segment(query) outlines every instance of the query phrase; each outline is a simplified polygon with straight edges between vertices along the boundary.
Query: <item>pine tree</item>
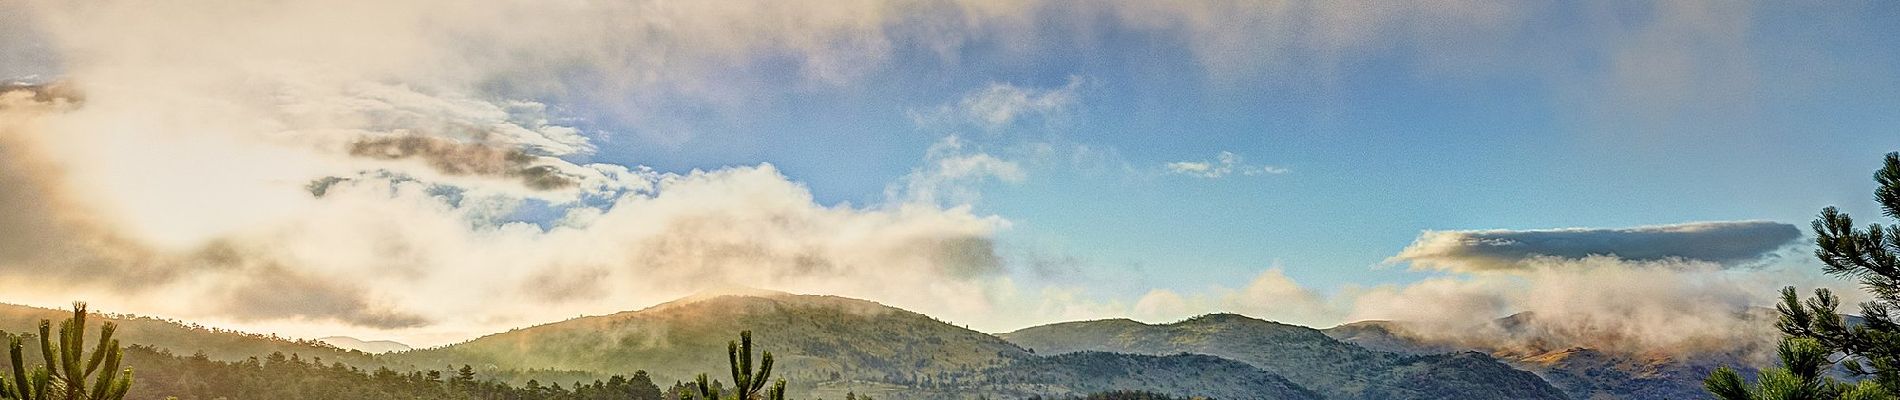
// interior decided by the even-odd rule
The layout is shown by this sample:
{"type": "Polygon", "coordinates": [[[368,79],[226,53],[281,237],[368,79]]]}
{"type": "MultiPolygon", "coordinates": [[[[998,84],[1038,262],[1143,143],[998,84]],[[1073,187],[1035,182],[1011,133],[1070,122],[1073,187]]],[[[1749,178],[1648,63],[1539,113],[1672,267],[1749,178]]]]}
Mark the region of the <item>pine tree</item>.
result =
{"type": "MultiPolygon", "coordinates": [[[[1802,301],[1794,287],[1783,288],[1777,309],[1781,316],[1776,326],[1790,339],[1782,344],[1783,370],[1764,372],[1757,388],[1747,389],[1736,372],[1724,368],[1704,381],[1709,390],[1720,398],[1733,400],[1772,398],[1778,399],[1895,398],[1900,385],[1900,325],[1895,322],[1893,312],[1900,307],[1900,225],[1884,226],[1875,223],[1859,229],[1852,218],[1834,207],[1825,207],[1812,225],[1816,238],[1815,256],[1824,264],[1823,270],[1830,275],[1858,280],[1874,299],[1860,304],[1863,323],[1850,325],[1839,313],[1839,299],[1827,289],[1816,289],[1814,297],[1802,301]],[[1833,354],[1842,354],[1840,365],[1853,375],[1870,378],[1866,384],[1833,392],[1811,388],[1829,386],[1818,374],[1832,364],[1827,357],[1833,354]]],[[[1876,187],[1874,197],[1887,217],[1900,219],[1900,152],[1886,154],[1883,167],[1875,173],[1876,187]]]]}
{"type": "Polygon", "coordinates": [[[643,370],[638,370],[628,381],[633,390],[630,397],[635,400],[661,400],[661,393],[658,388],[653,382],[649,374],[643,370]]]}
{"type": "Polygon", "coordinates": [[[453,381],[457,386],[467,386],[472,385],[475,381],[475,374],[471,366],[465,364],[461,368],[457,370],[457,374],[453,381]]]}
{"type": "Polygon", "coordinates": [[[752,348],[751,331],[741,331],[741,341],[729,342],[729,360],[732,376],[735,382],[735,393],[740,400],[756,400],[760,399],[783,400],[786,383],[781,379],[770,389],[764,388],[769,378],[774,361],[771,352],[763,352],[756,375],[752,365],[752,348]]]}
{"type": "Polygon", "coordinates": [[[5,375],[0,375],[0,399],[11,400],[121,400],[132,384],[132,370],[128,369],[118,372],[123,356],[122,348],[113,336],[117,328],[114,322],[103,323],[100,336],[91,357],[87,357],[83,349],[87,316],[86,303],[74,303],[73,317],[65,320],[61,323],[55,344],[50,320],[42,320],[39,327],[40,348],[44,363],[29,371],[25,367],[22,339],[18,337],[9,337],[9,353],[12,372],[10,381],[5,375]],[[102,370],[106,372],[91,380],[95,373],[102,370]]]}
{"type": "Polygon", "coordinates": [[[1846,384],[1824,375],[1831,363],[1828,357],[1830,353],[1820,342],[1810,338],[1790,337],[1783,340],[1776,349],[1782,364],[1781,368],[1765,370],[1759,373],[1756,386],[1752,388],[1745,384],[1739,373],[1724,366],[1705,380],[1705,388],[1719,400],[1854,400],[1890,398],[1878,382],[1870,380],[1854,384],[1846,384]]]}
{"type": "Polygon", "coordinates": [[[716,380],[711,380],[707,374],[702,373],[696,379],[694,385],[700,400],[784,400],[786,381],[780,378],[769,388],[764,386],[769,379],[774,361],[771,352],[763,352],[758,368],[755,373],[752,362],[752,339],[751,330],[741,332],[739,341],[729,342],[728,355],[732,378],[735,383],[734,391],[731,397],[722,397],[723,391],[716,380]]]}

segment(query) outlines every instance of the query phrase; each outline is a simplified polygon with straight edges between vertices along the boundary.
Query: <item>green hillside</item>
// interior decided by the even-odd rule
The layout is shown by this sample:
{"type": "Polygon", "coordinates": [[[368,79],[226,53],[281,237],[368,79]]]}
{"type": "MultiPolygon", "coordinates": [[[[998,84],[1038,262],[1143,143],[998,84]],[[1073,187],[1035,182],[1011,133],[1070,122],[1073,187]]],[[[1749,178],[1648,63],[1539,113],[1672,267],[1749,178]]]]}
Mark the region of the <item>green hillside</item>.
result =
{"type": "Polygon", "coordinates": [[[553,369],[620,373],[646,369],[662,380],[684,380],[699,372],[717,372],[726,370],[726,345],[741,330],[753,330],[756,340],[777,356],[778,374],[795,382],[850,380],[907,383],[930,381],[966,376],[1034,355],[992,336],[947,324],[924,315],[869,302],[838,297],[774,294],[761,296],[734,295],[682,300],[636,311],[575,319],[496,334],[449,346],[391,354],[385,358],[402,363],[420,365],[470,364],[508,369],[553,369]]]}
{"type": "Polygon", "coordinates": [[[1139,390],[1185,397],[1203,397],[1217,399],[1322,399],[1319,395],[1280,376],[1240,362],[1206,355],[1186,354],[1159,356],[1096,352],[1076,352],[1024,361],[1010,370],[1032,382],[1064,382],[1066,391],[1039,390],[1027,393],[1004,393],[1020,396],[1032,393],[1045,395],[1076,395],[1122,390],[1139,390]]]}
{"type": "Polygon", "coordinates": [[[1297,384],[1335,399],[1545,399],[1566,398],[1561,392],[1531,373],[1520,371],[1481,354],[1409,355],[1375,351],[1334,339],[1317,330],[1228,314],[1213,314],[1170,324],[1154,325],[1122,319],[1063,323],[1034,327],[1003,335],[1004,339],[1043,354],[1095,351],[1159,355],[1182,353],[1204,354],[1243,362],[1285,377],[1297,384]]]}
{"type": "MultiPolygon", "coordinates": [[[[340,362],[366,367],[379,364],[375,356],[362,352],[342,349],[316,341],[295,340],[273,336],[210,328],[176,321],[129,315],[102,314],[105,320],[115,322],[119,325],[118,336],[125,345],[144,345],[167,350],[175,354],[190,355],[202,353],[211,360],[235,361],[267,355],[271,353],[298,354],[306,358],[321,357],[327,362],[340,362]]],[[[58,310],[7,304],[0,304],[0,331],[21,334],[37,334],[37,328],[41,320],[60,321],[71,316],[71,310],[58,310]]]]}
{"type": "Polygon", "coordinates": [[[391,362],[419,366],[471,364],[486,370],[573,370],[609,374],[648,370],[660,383],[686,379],[703,371],[717,377],[728,368],[724,357],[727,344],[741,330],[753,330],[755,343],[776,355],[774,375],[790,380],[793,397],[842,398],[845,393],[871,394],[880,398],[1013,398],[1074,395],[1115,390],[1141,390],[1178,395],[1216,394],[1221,398],[1309,399],[1312,393],[1279,376],[1242,363],[1206,356],[1148,356],[1117,354],[1085,354],[1042,357],[992,335],[961,328],[924,315],[866,301],[830,296],[757,293],[690,298],[636,311],[570,320],[497,334],[449,346],[385,355],[391,362]]]}

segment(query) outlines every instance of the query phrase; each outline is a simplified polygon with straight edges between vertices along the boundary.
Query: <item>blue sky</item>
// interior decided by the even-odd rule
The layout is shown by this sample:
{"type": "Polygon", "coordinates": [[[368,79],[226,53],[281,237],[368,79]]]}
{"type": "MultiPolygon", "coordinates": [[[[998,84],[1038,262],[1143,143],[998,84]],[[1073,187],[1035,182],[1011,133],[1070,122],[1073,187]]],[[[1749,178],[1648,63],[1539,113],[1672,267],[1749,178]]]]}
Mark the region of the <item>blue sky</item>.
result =
{"type": "MultiPolygon", "coordinates": [[[[811,188],[821,203],[876,203],[890,183],[908,173],[940,134],[958,134],[1001,149],[1024,141],[1109,149],[1128,170],[1104,172],[1065,163],[1031,163],[1024,182],[984,184],[976,209],[1012,220],[1005,243],[1073,255],[1087,265],[1083,273],[1133,279],[1097,288],[1105,294],[1154,286],[1187,289],[1245,278],[1278,264],[1297,280],[1322,288],[1410,281],[1422,275],[1379,265],[1426,230],[1620,227],[1701,221],[1761,219],[1801,224],[1829,203],[1870,214],[1868,175],[1883,152],[1900,150],[1900,73],[1893,5],[1869,2],[1818,7],[1771,4],[1712,6],[1714,16],[1673,16],[1645,4],[1568,5],[1532,10],[1497,28],[1418,39],[1378,37],[1340,48],[1293,48],[1238,63],[1237,71],[1213,71],[1194,55],[1185,33],[1133,28],[1060,12],[1042,12],[1028,36],[966,42],[949,60],[897,35],[890,64],[844,84],[812,83],[793,66],[761,60],[732,73],[762,75],[740,108],[687,122],[688,138],[666,145],[621,135],[603,145],[597,159],[679,170],[768,161],[811,188]],[[1025,120],[994,132],[975,126],[920,127],[906,113],[946,105],[992,83],[1043,91],[1062,88],[1079,78],[1074,104],[1048,119],[1025,120]],[[1165,173],[1166,162],[1210,159],[1229,151],[1252,163],[1287,168],[1289,173],[1207,179],[1165,173]],[[1034,51],[1011,53],[999,40],[1028,40],[1034,51]]],[[[1392,24],[1431,23],[1398,17],[1392,24]]]]}

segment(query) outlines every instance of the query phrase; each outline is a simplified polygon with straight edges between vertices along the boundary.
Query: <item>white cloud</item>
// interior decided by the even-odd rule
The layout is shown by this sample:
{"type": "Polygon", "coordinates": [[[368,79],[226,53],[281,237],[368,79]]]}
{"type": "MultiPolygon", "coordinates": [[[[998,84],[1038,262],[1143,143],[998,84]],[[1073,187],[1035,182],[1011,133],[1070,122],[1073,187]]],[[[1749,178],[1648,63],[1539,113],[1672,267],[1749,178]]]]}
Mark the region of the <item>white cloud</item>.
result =
{"type": "Polygon", "coordinates": [[[991,180],[1009,183],[1020,183],[1028,178],[1021,164],[983,152],[973,151],[967,143],[957,136],[946,136],[928,149],[921,165],[895,183],[886,188],[886,199],[894,204],[939,206],[937,205],[967,205],[975,203],[980,196],[979,186],[991,180]]]}
{"type": "Polygon", "coordinates": [[[1046,120],[1062,118],[1079,104],[1079,91],[1084,81],[1080,76],[1071,76],[1065,85],[1052,88],[1024,87],[1006,83],[992,83],[985,87],[968,93],[955,103],[942,105],[930,110],[911,110],[907,112],[914,123],[928,127],[945,127],[965,124],[975,126],[993,133],[1013,126],[1019,121],[1035,118],[1046,120]]]}
{"type": "Polygon", "coordinates": [[[1324,297],[1286,276],[1282,268],[1274,267],[1261,272],[1244,286],[1237,288],[1215,285],[1184,295],[1171,290],[1158,289],[1148,292],[1135,303],[1130,315],[1149,321],[1173,321],[1211,312],[1223,312],[1236,313],[1293,324],[1320,326],[1338,321],[1342,314],[1324,297]]]}
{"type": "Polygon", "coordinates": [[[1068,84],[1059,88],[1043,90],[1026,89],[1006,84],[992,84],[988,87],[963,99],[959,104],[965,114],[987,127],[993,129],[1012,124],[1020,118],[1031,115],[1052,115],[1066,110],[1076,104],[1076,92],[1082,82],[1081,78],[1072,76],[1068,84]]]}
{"type": "Polygon", "coordinates": [[[1222,151],[1212,160],[1170,162],[1163,165],[1168,173],[1204,178],[1221,178],[1236,174],[1246,176],[1277,174],[1285,174],[1291,170],[1281,167],[1249,164],[1240,156],[1232,152],[1222,151]]]}
{"type": "Polygon", "coordinates": [[[1760,317],[1775,304],[1777,291],[1783,285],[1828,286],[1853,292],[1852,287],[1817,274],[1786,270],[1748,271],[1728,270],[1714,263],[1678,260],[1634,261],[1595,255],[1579,259],[1543,259],[1516,273],[1442,276],[1407,285],[1378,286],[1348,293],[1353,299],[1349,320],[1403,320],[1427,338],[1492,348],[1546,351],[1578,346],[1625,354],[1675,354],[1770,349],[1778,334],[1769,318],[1760,317]],[[1514,324],[1500,324],[1495,319],[1517,313],[1527,313],[1514,324]]]}

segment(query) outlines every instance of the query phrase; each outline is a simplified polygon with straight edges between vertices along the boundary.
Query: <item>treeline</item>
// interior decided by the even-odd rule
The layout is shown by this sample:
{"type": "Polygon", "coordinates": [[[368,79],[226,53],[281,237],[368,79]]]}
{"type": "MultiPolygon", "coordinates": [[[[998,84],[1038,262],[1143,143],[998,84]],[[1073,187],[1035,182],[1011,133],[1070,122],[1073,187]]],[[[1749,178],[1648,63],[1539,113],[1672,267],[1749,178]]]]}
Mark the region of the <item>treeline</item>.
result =
{"type": "MultiPolygon", "coordinates": [[[[692,382],[657,385],[646,371],[589,382],[543,382],[532,379],[522,386],[510,385],[466,366],[453,370],[432,370],[400,372],[386,368],[364,369],[342,363],[279,353],[237,361],[218,361],[201,354],[182,356],[148,346],[134,345],[124,349],[126,361],[138,372],[138,380],[126,396],[127,400],[388,400],[675,400],[696,398],[697,389],[692,382]]],[[[1030,397],[1039,400],[1189,400],[1159,393],[1140,391],[1113,391],[1078,397],[1030,397]]],[[[870,396],[852,394],[852,400],[871,400],[870,396]]],[[[714,387],[725,388],[725,383],[715,380],[709,383],[714,387]]]]}
{"type": "Polygon", "coordinates": [[[1051,398],[1036,396],[1029,398],[1032,400],[1208,400],[1200,397],[1188,398],[1175,397],[1160,393],[1145,391],[1111,391],[1109,392],[1097,393],[1079,397],[1051,398]]]}
{"type": "Polygon", "coordinates": [[[338,362],[326,363],[319,359],[308,359],[280,353],[233,362],[217,361],[203,355],[177,356],[165,350],[136,345],[126,349],[128,359],[133,360],[140,379],[127,396],[130,400],[160,400],[170,398],[182,400],[235,400],[258,399],[285,400],[403,400],[423,399],[474,400],[663,400],[661,391],[644,371],[589,383],[571,382],[566,384],[532,381],[518,387],[480,376],[467,366],[451,371],[423,371],[399,372],[386,368],[366,370],[338,362]]]}

